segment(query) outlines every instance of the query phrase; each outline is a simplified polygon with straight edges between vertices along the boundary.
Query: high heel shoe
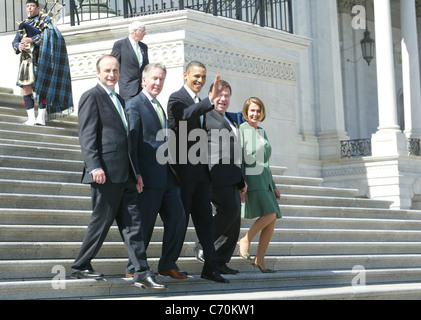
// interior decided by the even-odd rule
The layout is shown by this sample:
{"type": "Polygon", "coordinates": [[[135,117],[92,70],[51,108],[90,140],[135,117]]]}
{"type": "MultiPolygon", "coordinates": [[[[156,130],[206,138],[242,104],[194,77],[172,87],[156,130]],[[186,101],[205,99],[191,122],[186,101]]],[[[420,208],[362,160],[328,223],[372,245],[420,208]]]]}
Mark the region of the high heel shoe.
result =
{"type": "Polygon", "coordinates": [[[252,260],[249,253],[243,254],[240,252],[240,248],[238,252],[240,257],[246,260],[250,260],[250,261],[252,260]]]}
{"type": "Polygon", "coordinates": [[[252,263],[253,268],[254,266],[255,273],[256,271],[256,267],[261,271],[259,272],[266,273],[275,273],[276,271],[277,270],[268,269],[270,268],[262,269],[258,264],[252,263]]]}

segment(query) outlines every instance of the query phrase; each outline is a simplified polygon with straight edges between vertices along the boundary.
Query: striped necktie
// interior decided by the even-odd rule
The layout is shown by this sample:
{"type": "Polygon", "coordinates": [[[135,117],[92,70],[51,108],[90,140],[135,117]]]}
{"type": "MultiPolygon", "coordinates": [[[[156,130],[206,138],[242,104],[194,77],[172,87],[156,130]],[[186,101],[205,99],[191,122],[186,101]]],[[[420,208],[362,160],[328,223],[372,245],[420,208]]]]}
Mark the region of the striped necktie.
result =
{"type": "Polygon", "coordinates": [[[120,104],[114,91],[113,90],[110,94],[112,100],[118,112],[126,130],[127,132],[128,127],[126,119],[124,113],[120,104]]]}

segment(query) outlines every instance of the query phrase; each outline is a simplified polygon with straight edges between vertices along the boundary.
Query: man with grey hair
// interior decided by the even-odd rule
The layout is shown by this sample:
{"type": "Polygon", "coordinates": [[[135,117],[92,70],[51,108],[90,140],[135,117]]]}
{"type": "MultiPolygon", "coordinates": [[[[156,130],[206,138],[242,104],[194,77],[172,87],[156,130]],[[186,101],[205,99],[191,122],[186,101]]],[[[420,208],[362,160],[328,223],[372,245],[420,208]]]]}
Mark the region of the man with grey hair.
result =
{"type": "MultiPolygon", "coordinates": [[[[163,88],[166,76],[166,67],[159,63],[153,63],[146,66],[143,72],[143,91],[126,104],[129,117],[131,143],[133,148],[131,153],[134,167],[144,185],[143,192],[138,194],[138,206],[140,211],[145,245],[148,249],[158,212],[164,225],[164,229],[162,245],[162,253],[158,266],[158,273],[163,276],[168,276],[175,279],[188,279],[187,274],[179,269],[176,263],[183,246],[185,230],[186,217],[180,194],[180,189],[178,179],[171,163],[161,163],[157,157],[159,149],[167,144],[167,138],[160,139],[156,138],[168,128],[165,112],[157,99],[163,88]]],[[[125,275],[130,276],[135,273],[135,268],[129,260],[125,275]]]]}
{"type": "Polygon", "coordinates": [[[147,45],[141,42],[146,34],[146,27],[139,21],[134,21],[129,26],[129,36],[123,39],[116,41],[114,44],[111,54],[115,56],[120,64],[120,79],[118,83],[119,87],[119,93],[126,101],[134,97],[142,91],[142,73],[145,66],[149,63],[148,56],[148,49],[147,45]]]}

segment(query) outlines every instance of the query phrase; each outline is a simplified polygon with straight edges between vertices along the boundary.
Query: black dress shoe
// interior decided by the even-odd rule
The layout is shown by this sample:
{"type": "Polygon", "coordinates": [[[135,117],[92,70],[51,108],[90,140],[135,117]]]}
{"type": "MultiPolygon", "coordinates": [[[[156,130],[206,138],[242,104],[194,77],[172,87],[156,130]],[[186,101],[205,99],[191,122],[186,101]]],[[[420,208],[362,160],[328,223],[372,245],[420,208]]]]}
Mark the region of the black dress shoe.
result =
{"type": "Polygon", "coordinates": [[[227,266],[226,264],[222,264],[224,265],[219,265],[219,270],[221,274],[230,274],[234,275],[239,273],[239,270],[232,269],[227,266]]]}
{"type": "Polygon", "coordinates": [[[215,271],[211,273],[203,273],[202,271],[201,278],[208,280],[209,280],[220,283],[229,283],[229,280],[221,276],[220,272],[216,271],[215,271]]]}
{"type": "Polygon", "coordinates": [[[83,279],[91,279],[100,280],[104,279],[104,274],[102,274],[98,273],[93,270],[80,270],[73,272],[71,275],[72,278],[83,279]]]}
{"type": "Polygon", "coordinates": [[[135,280],[133,283],[134,286],[139,287],[144,289],[148,289],[158,291],[165,292],[163,291],[168,291],[168,287],[165,285],[160,284],[156,279],[154,275],[150,276],[149,276],[141,280],[139,279],[135,280]]]}

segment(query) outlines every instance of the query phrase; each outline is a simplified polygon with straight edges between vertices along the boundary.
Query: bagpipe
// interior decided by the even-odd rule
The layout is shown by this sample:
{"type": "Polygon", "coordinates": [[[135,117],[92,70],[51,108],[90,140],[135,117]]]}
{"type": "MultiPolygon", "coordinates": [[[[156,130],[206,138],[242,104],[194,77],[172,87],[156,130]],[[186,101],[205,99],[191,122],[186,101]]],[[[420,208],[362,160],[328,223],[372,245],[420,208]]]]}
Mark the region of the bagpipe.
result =
{"type": "MultiPolygon", "coordinates": [[[[42,33],[60,12],[66,4],[60,5],[58,0],[54,0],[52,3],[46,0],[45,4],[39,15],[38,19],[32,24],[30,22],[32,18],[28,18],[22,22],[18,22],[19,25],[18,30],[22,38],[27,37],[33,38],[33,37],[42,33]],[[50,17],[51,12],[58,5],[61,7],[50,17]],[[53,4],[50,9],[46,12],[48,4],[52,4],[53,4]]],[[[25,48],[21,51],[20,64],[18,74],[18,82],[22,85],[32,85],[35,79],[33,61],[33,51],[34,47],[33,43],[26,43],[25,48]]]]}

